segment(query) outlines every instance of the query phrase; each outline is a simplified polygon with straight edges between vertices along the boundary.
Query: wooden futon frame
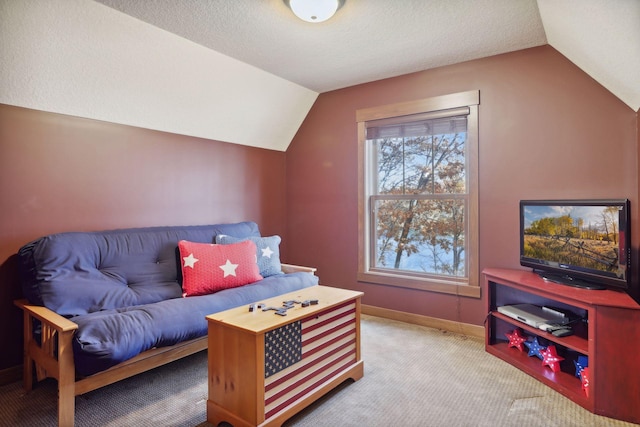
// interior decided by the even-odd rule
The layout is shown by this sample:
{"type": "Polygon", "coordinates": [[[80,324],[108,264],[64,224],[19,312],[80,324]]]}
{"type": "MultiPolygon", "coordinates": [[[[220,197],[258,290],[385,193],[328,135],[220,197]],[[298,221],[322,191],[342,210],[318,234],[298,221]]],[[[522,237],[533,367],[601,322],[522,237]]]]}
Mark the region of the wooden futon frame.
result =
{"type": "MultiPolygon", "coordinates": [[[[34,383],[34,369],[36,381],[40,381],[46,378],[55,378],[58,383],[58,424],[62,427],[74,426],[75,397],[190,355],[206,349],[208,340],[206,336],[176,344],[172,346],[150,349],[131,359],[105,370],[87,377],[76,377],[72,344],[73,337],[78,326],[70,320],[42,306],[32,305],[26,300],[17,300],[14,304],[23,310],[24,324],[24,349],[23,386],[26,391],[31,391],[34,383]],[[34,323],[37,319],[41,324],[41,336],[39,342],[33,337],[34,323]]],[[[282,264],[282,272],[289,273],[302,271],[314,274],[317,269],[286,264],[282,264]]]]}

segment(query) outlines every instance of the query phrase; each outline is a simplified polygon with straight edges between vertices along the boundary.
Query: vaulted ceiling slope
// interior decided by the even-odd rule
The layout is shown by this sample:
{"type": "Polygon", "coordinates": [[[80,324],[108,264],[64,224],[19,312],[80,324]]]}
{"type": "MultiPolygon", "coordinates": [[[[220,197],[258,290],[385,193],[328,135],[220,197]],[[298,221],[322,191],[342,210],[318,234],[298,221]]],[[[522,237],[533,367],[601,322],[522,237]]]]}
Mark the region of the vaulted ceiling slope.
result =
{"type": "Polygon", "coordinates": [[[136,0],[97,0],[127,14],[312,90],[320,93],[357,84],[549,43],[633,109],[640,109],[640,0],[372,0],[348,0],[332,19],[320,24],[311,24],[295,19],[282,0],[230,0],[177,2],[173,0],[140,1],[136,0]]]}
{"type": "Polygon", "coordinates": [[[403,74],[542,45],[550,44],[635,111],[640,107],[640,0],[348,0],[332,20],[313,25],[297,19],[281,0],[0,0],[0,103],[285,152],[320,93],[403,74]]]}

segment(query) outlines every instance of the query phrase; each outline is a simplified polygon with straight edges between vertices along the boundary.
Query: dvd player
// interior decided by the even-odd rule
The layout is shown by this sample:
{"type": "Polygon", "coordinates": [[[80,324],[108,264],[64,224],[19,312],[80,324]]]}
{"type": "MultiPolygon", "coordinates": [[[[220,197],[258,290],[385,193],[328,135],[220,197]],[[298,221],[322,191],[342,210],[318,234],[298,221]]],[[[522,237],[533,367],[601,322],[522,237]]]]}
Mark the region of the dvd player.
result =
{"type": "Polygon", "coordinates": [[[497,308],[499,312],[507,316],[520,321],[532,327],[538,328],[542,325],[558,324],[563,325],[570,323],[570,317],[560,312],[550,308],[537,306],[532,304],[517,304],[513,305],[509,305],[501,306],[497,308]]]}

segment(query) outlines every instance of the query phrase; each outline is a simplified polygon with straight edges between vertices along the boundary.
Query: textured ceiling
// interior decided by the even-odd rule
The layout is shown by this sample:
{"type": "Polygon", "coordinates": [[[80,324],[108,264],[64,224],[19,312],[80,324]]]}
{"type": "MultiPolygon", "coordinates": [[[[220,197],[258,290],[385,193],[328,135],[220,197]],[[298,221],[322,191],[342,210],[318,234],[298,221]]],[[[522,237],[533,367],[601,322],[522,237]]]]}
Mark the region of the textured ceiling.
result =
{"type": "Polygon", "coordinates": [[[535,0],[348,0],[332,19],[323,23],[310,24],[296,18],[281,0],[204,0],[186,1],[164,0],[97,0],[107,5],[151,24],[320,93],[352,85],[488,56],[546,44],[546,39],[535,0]]]}
{"type": "Polygon", "coordinates": [[[323,23],[311,24],[297,19],[281,0],[96,0],[101,3],[141,20],[319,93],[394,76],[546,44],[550,44],[635,110],[640,109],[640,0],[348,0],[332,19],[323,23]]]}

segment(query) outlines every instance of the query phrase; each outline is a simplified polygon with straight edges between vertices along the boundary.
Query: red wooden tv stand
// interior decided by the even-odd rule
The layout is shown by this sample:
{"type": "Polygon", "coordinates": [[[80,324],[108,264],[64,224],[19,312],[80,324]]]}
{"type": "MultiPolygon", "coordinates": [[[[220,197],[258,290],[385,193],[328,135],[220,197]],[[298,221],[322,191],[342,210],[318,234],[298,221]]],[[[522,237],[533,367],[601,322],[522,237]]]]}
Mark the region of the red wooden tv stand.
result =
{"type": "Polygon", "coordinates": [[[640,424],[640,306],[626,293],[609,290],[587,290],[546,282],[533,272],[522,270],[496,269],[484,269],[484,273],[489,316],[486,325],[486,351],[506,361],[542,382],[588,410],[596,414],[640,424]],[[574,336],[558,337],[499,313],[497,307],[519,303],[527,303],[569,310],[579,315],[585,321],[579,321],[573,326],[574,336]],[[543,346],[554,345],[561,356],[566,359],[560,363],[561,370],[555,373],[536,356],[528,356],[528,352],[509,345],[509,341],[505,334],[510,332],[519,327],[530,340],[536,336],[543,346]],[[577,376],[575,363],[580,355],[588,357],[589,377],[588,393],[584,390],[581,379],[577,376]]]}

